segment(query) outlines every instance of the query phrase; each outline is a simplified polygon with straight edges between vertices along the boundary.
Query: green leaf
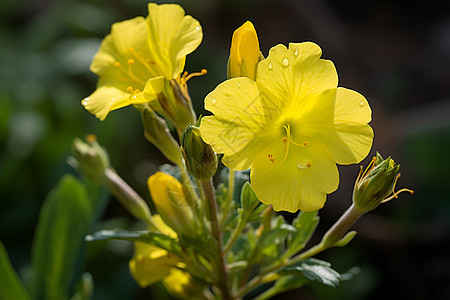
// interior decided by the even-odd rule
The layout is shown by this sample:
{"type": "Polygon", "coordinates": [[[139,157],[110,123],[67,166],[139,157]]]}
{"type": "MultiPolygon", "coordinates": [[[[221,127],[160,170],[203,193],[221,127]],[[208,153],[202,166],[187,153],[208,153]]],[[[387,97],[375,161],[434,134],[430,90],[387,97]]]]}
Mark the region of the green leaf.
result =
{"type": "Polygon", "coordinates": [[[84,248],[84,237],[92,223],[92,208],[85,188],[76,178],[70,175],[65,175],[54,189],[50,192],[45,200],[41,210],[32,249],[32,265],[33,269],[32,290],[33,299],[44,299],[53,300],[68,299],[72,283],[76,281],[75,277],[84,248]]]}
{"type": "Polygon", "coordinates": [[[254,299],[257,300],[262,300],[269,299],[281,293],[296,289],[305,285],[310,282],[305,276],[301,275],[286,275],[276,280],[275,284],[270,288],[263,293],[254,299]]]}
{"type": "Polygon", "coordinates": [[[319,218],[317,215],[317,210],[312,212],[303,212],[299,213],[297,217],[293,220],[292,225],[296,228],[296,232],[292,234],[288,242],[288,250],[289,256],[294,254],[298,252],[304,248],[312,236],[319,222],[319,218]]]}
{"type": "Polygon", "coordinates": [[[6,300],[11,299],[22,299],[26,300],[31,298],[30,297],[16,273],[11,264],[8,255],[4,246],[0,240],[0,299],[6,300]]]}
{"type": "Polygon", "coordinates": [[[312,258],[301,261],[293,265],[283,268],[280,273],[297,274],[302,274],[311,281],[316,280],[319,282],[332,287],[336,287],[340,281],[340,274],[331,268],[331,264],[327,262],[312,258]]]}
{"type": "Polygon", "coordinates": [[[158,233],[146,231],[130,231],[119,229],[115,229],[113,230],[102,230],[95,233],[91,235],[86,235],[86,241],[92,241],[112,239],[121,240],[133,241],[137,241],[146,243],[151,244],[158,247],[168,251],[174,254],[181,254],[182,250],[177,240],[171,238],[161,233],[158,233]]]}
{"type": "Polygon", "coordinates": [[[251,186],[249,182],[246,182],[243,187],[242,189],[241,196],[241,206],[243,210],[244,214],[245,214],[249,215],[256,207],[260,202],[259,201],[251,186]]]}

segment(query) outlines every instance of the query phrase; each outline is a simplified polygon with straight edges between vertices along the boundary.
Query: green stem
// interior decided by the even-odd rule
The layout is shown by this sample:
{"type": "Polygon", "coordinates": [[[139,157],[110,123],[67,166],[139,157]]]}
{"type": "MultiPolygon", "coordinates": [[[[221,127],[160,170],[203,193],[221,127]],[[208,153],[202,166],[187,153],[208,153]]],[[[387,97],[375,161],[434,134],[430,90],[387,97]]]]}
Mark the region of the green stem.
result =
{"type": "Polygon", "coordinates": [[[221,227],[223,227],[226,220],[228,216],[229,210],[231,206],[232,200],[233,202],[234,188],[234,179],[235,171],[231,169],[229,169],[228,187],[227,192],[227,196],[224,209],[223,208],[223,213],[221,221],[221,227]]]}
{"type": "Polygon", "coordinates": [[[271,275],[271,273],[279,269],[296,263],[307,258],[309,258],[323,251],[335,246],[339,246],[340,241],[348,231],[350,227],[365,213],[352,204],[339,219],[325,234],[319,244],[296,256],[286,260],[277,263],[261,271],[259,275],[255,277],[251,280],[237,292],[236,296],[241,297],[251,291],[271,275]]]}
{"type": "Polygon", "coordinates": [[[108,189],[111,194],[132,214],[136,217],[146,222],[147,224],[155,229],[157,228],[154,224],[152,220],[150,211],[144,199],[142,199],[136,191],[132,188],[111,168],[106,168],[102,179],[103,183],[108,189]]]}
{"type": "Polygon", "coordinates": [[[217,219],[218,213],[217,203],[216,199],[212,179],[202,181],[202,188],[204,192],[205,197],[209,203],[211,214],[210,218],[212,233],[217,242],[218,247],[217,248],[218,255],[217,259],[219,276],[219,281],[217,285],[221,292],[223,300],[229,300],[233,299],[230,290],[229,279],[227,267],[225,263],[222,242],[222,234],[219,226],[218,217],[217,219]]]}

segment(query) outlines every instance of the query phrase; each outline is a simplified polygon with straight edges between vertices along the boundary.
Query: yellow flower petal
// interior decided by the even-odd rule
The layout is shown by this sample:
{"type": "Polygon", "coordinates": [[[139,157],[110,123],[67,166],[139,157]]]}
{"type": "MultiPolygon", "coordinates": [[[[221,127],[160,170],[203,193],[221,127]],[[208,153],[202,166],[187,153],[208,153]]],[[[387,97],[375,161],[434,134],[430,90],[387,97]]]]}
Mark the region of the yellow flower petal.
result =
{"type": "Polygon", "coordinates": [[[113,72],[108,81],[113,81],[117,84],[122,85],[126,85],[125,89],[130,85],[136,88],[141,88],[144,86],[137,86],[139,82],[135,82],[130,78],[128,70],[128,60],[132,58],[135,62],[132,67],[132,73],[137,79],[148,78],[151,76],[149,69],[143,63],[139,61],[139,58],[149,58],[150,54],[148,49],[147,40],[147,25],[143,17],[137,17],[132,19],[116,23],[112,25],[111,33],[103,40],[98,51],[94,57],[90,67],[91,71],[100,76],[113,72]]]}
{"type": "Polygon", "coordinates": [[[157,95],[162,92],[164,88],[165,78],[162,76],[157,76],[159,77],[152,78],[148,80],[143,91],[143,96],[149,101],[157,99],[157,95]]]}
{"type": "Polygon", "coordinates": [[[275,101],[275,99],[279,101],[279,106],[289,106],[291,102],[303,97],[304,95],[316,93],[320,91],[337,87],[338,79],[335,67],[331,61],[320,59],[321,53],[320,47],[313,43],[308,42],[302,43],[291,43],[288,50],[284,45],[280,44],[270,49],[269,56],[258,64],[257,79],[258,87],[262,95],[275,101]]]}
{"type": "Polygon", "coordinates": [[[318,142],[312,141],[306,146],[302,146],[290,145],[288,154],[286,157],[286,145],[280,139],[267,148],[256,158],[251,171],[251,183],[255,193],[260,201],[268,205],[273,205],[273,209],[277,211],[284,210],[291,212],[295,212],[299,209],[303,211],[313,211],[321,208],[325,202],[326,198],[326,194],[330,193],[337,189],[339,181],[338,171],[332,156],[326,148],[318,142]]]}
{"type": "Polygon", "coordinates": [[[190,16],[185,16],[185,12],[179,5],[173,4],[168,4],[158,5],[151,2],[148,6],[149,14],[147,20],[149,27],[148,40],[151,53],[156,65],[159,69],[161,75],[170,80],[177,77],[183,71],[185,60],[185,56],[195,50],[201,42],[203,36],[201,26],[198,21],[190,16]]]}
{"type": "Polygon", "coordinates": [[[267,113],[260,100],[259,93],[255,82],[247,78],[240,77],[227,80],[221,84],[205,98],[205,108],[214,113],[214,116],[204,117],[201,122],[200,129],[202,137],[206,143],[210,144],[216,152],[225,154],[223,161],[225,165],[233,169],[242,170],[250,168],[252,160],[271,142],[262,137],[272,133],[265,128],[267,113]]]}
{"type": "Polygon", "coordinates": [[[168,252],[164,250],[146,243],[135,242],[135,253],[129,264],[130,273],[138,284],[143,288],[159,281],[170,274],[171,270],[175,267],[179,260],[168,252]]]}
{"type": "Polygon", "coordinates": [[[156,208],[159,214],[166,224],[176,231],[189,236],[194,236],[196,233],[196,226],[193,213],[190,207],[193,204],[189,202],[182,184],[177,179],[170,175],[162,172],[157,172],[149,177],[147,182],[150,193],[156,208]]]}
{"type": "Polygon", "coordinates": [[[82,104],[85,108],[87,110],[101,120],[104,120],[110,111],[121,108],[134,103],[135,104],[148,102],[148,100],[143,97],[141,93],[139,94],[131,94],[124,92],[119,89],[109,86],[102,86],[97,89],[94,93],[87,97],[82,100],[82,104]]]}
{"type": "Polygon", "coordinates": [[[334,118],[334,129],[324,133],[321,140],[329,149],[333,154],[337,163],[342,164],[348,164],[357,163],[364,159],[370,151],[372,144],[374,134],[372,128],[367,123],[371,121],[371,110],[367,101],[363,96],[355,91],[343,88],[338,88],[337,91],[334,118]]]}

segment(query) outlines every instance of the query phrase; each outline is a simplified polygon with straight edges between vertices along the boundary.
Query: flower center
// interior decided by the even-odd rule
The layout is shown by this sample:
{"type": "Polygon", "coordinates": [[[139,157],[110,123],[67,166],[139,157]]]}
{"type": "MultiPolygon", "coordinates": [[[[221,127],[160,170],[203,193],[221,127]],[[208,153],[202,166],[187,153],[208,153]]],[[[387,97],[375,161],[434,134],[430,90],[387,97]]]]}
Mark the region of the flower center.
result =
{"type": "MultiPolygon", "coordinates": [[[[272,163],[277,164],[281,164],[286,160],[289,153],[290,148],[290,144],[295,145],[293,146],[303,147],[307,146],[309,144],[306,140],[302,143],[298,143],[293,140],[291,136],[291,134],[290,125],[286,125],[282,127],[286,130],[286,135],[281,139],[285,146],[285,153],[283,159],[280,161],[276,161],[272,154],[268,154],[268,158],[272,163]]],[[[312,163],[310,160],[305,160],[297,163],[298,168],[302,169],[306,169],[310,167],[311,167],[312,163]]]]}
{"type": "MultiPolygon", "coordinates": [[[[131,55],[132,58],[127,59],[127,66],[124,66],[121,62],[117,61],[114,62],[114,66],[120,69],[128,78],[121,79],[124,81],[132,80],[138,86],[143,88],[145,86],[147,78],[143,78],[143,76],[137,75],[136,68],[136,63],[140,63],[149,74],[149,75],[144,77],[155,77],[158,76],[158,72],[156,63],[143,55],[141,51],[137,52],[134,48],[130,47],[128,51],[131,55]]],[[[134,86],[128,86],[127,91],[131,93],[135,93],[139,92],[139,89],[132,87],[134,86]]]]}

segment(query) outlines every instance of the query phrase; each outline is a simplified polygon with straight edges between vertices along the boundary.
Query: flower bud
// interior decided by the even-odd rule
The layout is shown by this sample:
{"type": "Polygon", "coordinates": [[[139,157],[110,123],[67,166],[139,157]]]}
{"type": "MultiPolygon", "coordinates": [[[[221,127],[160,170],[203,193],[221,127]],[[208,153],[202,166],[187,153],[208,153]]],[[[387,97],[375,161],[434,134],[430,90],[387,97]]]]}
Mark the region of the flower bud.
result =
{"type": "Polygon", "coordinates": [[[364,172],[362,172],[362,167],[354,186],[353,199],[354,204],[360,209],[365,212],[371,211],[377,207],[382,203],[386,202],[398,197],[401,192],[406,191],[413,193],[413,191],[408,189],[402,189],[398,191],[395,191],[395,186],[400,175],[399,171],[400,165],[396,165],[394,161],[390,157],[384,160],[378,152],[377,156],[372,159],[372,161],[364,172]]]}
{"type": "Polygon", "coordinates": [[[209,144],[206,144],[201,137],[199,127],[190,124],[185,130],[181,138],[182,152],[188,172],[195,178],[199,180],[205,180],[211,178],[216,172],[218,163],[216,154],[209,144]]]}
{"type": "Polygon", "coordinates": [[[160,117],[153,111],[147,107],[144,107],[141,111],[142,119],[145,132],[145,138],[149,141],[159,149],[164,156],[172,162],[181,167],[182,159],[179,145],[173,137],[168,128],[165,120],[160,117]]]}
{"type": "Polygon", "coordinates": [[[253,24],[249,21],[247,21],[233,33],[229,59],[228,64],[228,78],[241,77],[247,77],[255,81],[257,66],[261,57],[258,38],[253,24]]]}
{"type": "Polygon", "coordinates": [[[79,168],[83,175],[89,179],[95,182],[100,183],[104,175],[104,171],[110,166],[109,157],[106,151],[97,141],[95,135],[90,135],[86,138],[86,142],[83,142],[80,138],[75,138],[72,147],[73,153],[76,160],[76,167],[79,168]]]}
{"type": "Polygon", "coordinates": [[[170,175],[162,172],[157,172],[149,177],[147,182],[150,193],[156,208],[159,214],[166,224],[172,228],[175,232],[190,236],[195,236],[197,230],[196,221],[192,209],[193,202],[189,194],[178,180],[170,175]]]}

